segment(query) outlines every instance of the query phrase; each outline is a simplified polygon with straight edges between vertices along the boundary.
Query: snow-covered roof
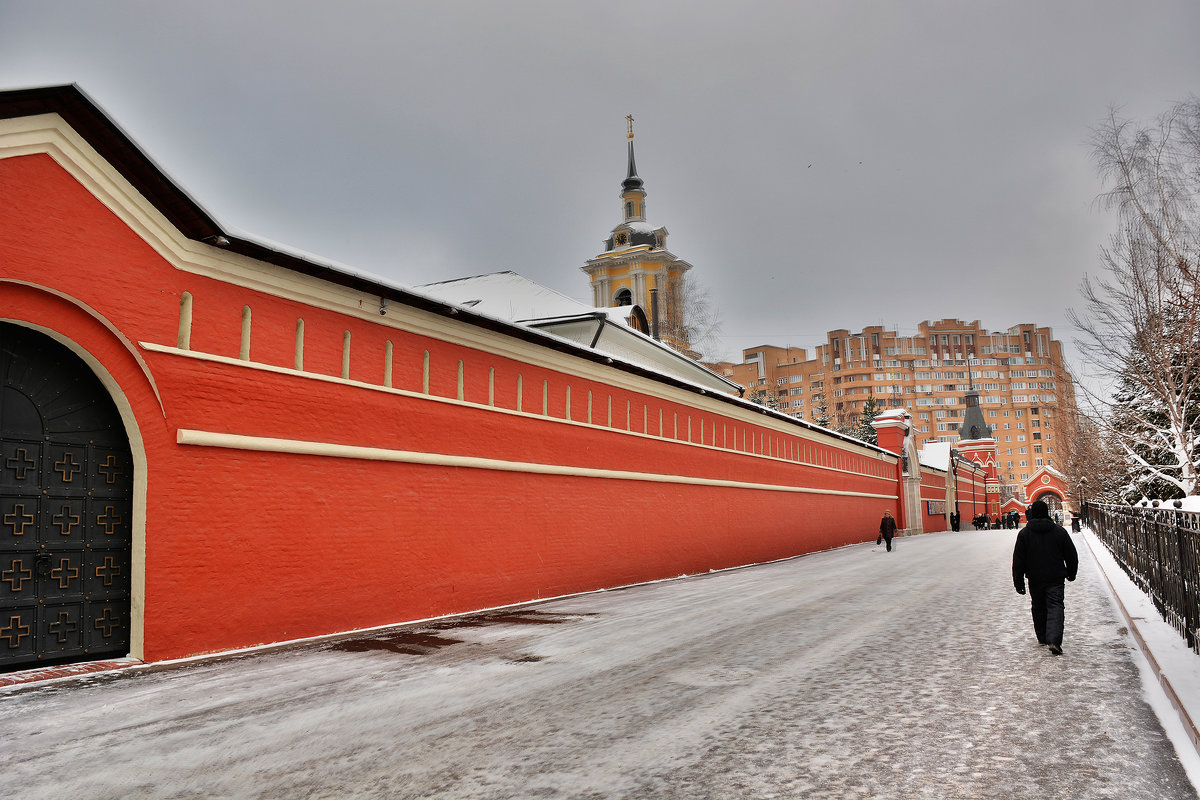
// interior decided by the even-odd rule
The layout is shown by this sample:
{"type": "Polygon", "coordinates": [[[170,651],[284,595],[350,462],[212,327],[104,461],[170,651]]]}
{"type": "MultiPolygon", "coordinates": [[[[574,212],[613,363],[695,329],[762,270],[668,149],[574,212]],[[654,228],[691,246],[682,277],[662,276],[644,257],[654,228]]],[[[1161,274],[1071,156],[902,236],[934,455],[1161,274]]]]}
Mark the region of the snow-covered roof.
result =
{"type": "Polygon", "coordinates": [[[573,315],[593,312],[591,306],[528,279],[512,271],[503,271],[494,273],[461,278],[417,286],[414,290],[433,298],[468,308],[491,317],[511,322],[534,319],[573,315]]]}
{"type": "Polygon", "coordinates": [[[638,221],[630,221],[621,223],[613,228],[614,232],[618,230],[628,230],[635,233],[652,234],[660,230],[664,230],[663,226],[656,226],[646,222],[638,221]]]}
{"type": "Polygon", "coordinates": [[[729,394],[740,393],[741,387],[658,341],[628,326],[633,306],[595,309],[509,270],[419,286],[413,290],[434,299],[462,306],[476,313],[548,333],[623,361],[689,382],[706,390],[729,394]]]}
{"type": "Polygon", "coordinates": [[[904,420],[911,419],[911,415],[905,408],[894,408],[888,409],[881,412],[876,416],[875,421],[893,420],[904,420]]]}
{"type": "Polygon", "coordinates": [[[948,442],[932,442],[924,445],[918,453],[918,460],[921,465],[935,468],[944,471],[949,471],[952,444],[948,442]]]}

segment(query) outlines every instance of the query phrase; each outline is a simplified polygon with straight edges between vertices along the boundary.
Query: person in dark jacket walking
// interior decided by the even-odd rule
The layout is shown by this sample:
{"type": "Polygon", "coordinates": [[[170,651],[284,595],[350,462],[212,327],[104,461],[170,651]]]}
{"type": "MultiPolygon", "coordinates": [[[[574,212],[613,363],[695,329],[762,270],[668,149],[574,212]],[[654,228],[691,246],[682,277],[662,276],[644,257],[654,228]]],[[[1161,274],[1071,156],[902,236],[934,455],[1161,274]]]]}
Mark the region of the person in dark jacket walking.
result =
{"type": "Polygon", "coordinates": [[[879,527],[880,536],[886,543],[887,552],[891,552],[892,548],[892,541],[896,531],[896,523],[889,509],[885,510],[879,527]]]}
{"type": "Polygon", "coordinates": [[[1028,576],[1032,619],[1039,644],[1047,645],[1052,655],[1061,655],[1065,613],[1064,594],[1064,580],[1075,581],[1078,568],[1078,553],[1067,531],[1052,521],[1046,503],[1037,500],[1029,506],[1026,514],[1028,524],[1018,532],[1013,554],[1012,575],[1017,594],[1026,595],[1025,581],[1028,576]]]}

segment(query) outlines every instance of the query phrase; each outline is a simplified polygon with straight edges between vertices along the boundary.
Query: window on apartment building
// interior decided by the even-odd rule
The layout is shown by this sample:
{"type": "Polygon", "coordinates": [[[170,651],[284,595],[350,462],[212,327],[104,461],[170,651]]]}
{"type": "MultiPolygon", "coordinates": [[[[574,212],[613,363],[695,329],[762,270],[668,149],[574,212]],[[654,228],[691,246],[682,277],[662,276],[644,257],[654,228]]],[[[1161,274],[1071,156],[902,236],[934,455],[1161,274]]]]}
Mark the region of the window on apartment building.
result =
{"type": "Polygon", "coordinates": [[[1035,465],[1037,466],[1041,466],[1045,463],[1044,462],[1042,458],[1038,458],[1036,459],[1035,460],[1035,465]]]}
{"type": "Polygon", "coordinates": [[[920,427],[921,432],[926,433],[930,432],[930,426],[928,425],[924,425],[920,427]]]}
{"type": "Polygon", "coordinates": [[[1033,416],[1038,416],[1039,414],[1039,408],[1035,406],[1030,408],[1030,414],[1033,416]]]}
{"type": "Polygon", "coordinates": [[[1026,454],[1027,452],[1027,448],[1021,447],[1019,448],[1018,449],[1018,453],[1021,454],[1026,454]]]}
{"type": "Polygon", "coordinates": [[[1035,454],[1040,454],[1044,451],[1041,445],[1034,445],[1032,449],[1035,454]]]}
{"type": "Polygon", "coordinates": [[[989,417],[993,418],[997,416],[997,412],[991,409],[988,413],[989,417]]]}
{"type": "Polygon", "coordinates": [[[1032,439],[1035,440],[1040,440],[1041,438],[1041,433],[1039,432],[1036,432],[1032,433],[1032,439]]]}

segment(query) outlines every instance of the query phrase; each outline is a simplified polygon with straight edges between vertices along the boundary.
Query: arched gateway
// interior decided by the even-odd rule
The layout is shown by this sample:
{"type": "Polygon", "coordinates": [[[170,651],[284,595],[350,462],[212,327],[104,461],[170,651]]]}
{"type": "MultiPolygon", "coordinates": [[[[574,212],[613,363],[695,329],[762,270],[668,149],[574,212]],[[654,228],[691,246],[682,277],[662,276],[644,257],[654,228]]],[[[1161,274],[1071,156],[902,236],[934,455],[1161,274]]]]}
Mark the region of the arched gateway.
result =
{"type": "Polygon", "coordinates": [[[0,322],[0,670],[36,664],[126,655],[130,641],[130,607],[132,463],[129,442],[116,407],[99,380],[79,357],[46,335],[14,324],[0,322]]]}

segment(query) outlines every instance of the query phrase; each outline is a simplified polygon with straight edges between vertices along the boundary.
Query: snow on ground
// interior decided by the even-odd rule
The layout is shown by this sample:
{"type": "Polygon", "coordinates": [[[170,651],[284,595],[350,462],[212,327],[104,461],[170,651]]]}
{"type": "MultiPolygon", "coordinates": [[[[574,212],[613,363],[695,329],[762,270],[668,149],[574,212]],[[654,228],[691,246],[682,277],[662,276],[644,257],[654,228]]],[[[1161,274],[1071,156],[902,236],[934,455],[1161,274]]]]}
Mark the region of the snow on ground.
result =
{"type": "Polygon", "coordinates": [[[1066,655],[1056,658],[1035,643],[1026,598],[1015,595],[1009,572],[1014,531],[989,531],[899,538],[892,554],[867,544],[771,564],[557,600],[536,606],[170,669],[104,676],[0,695],[0,796],[39,798],[453,798],[459,800],[530,797],[572,800],[836,797],[864,800],[935,798],[1182,800],[1198,796],[1143,694],[1129,636],[1083,540],[1079,580],[1067,586],[1066,655]]]}
{"type": "MultiPolygon", "coordinates": [[[[1088,546],[1117,596],[1136,626],[1152,656],[1163,672],[1192,721],[1200,725],[1200,656],[1189,649],[1184,638],[1163,619],[1148,596],[1138,588],[1118,564],[1111,553],[1093,532],[1085,530],[1083,534],[1088,546]]],[[[1173,707],[1150,664],[1139,650],[1136,660],[1140,671],[1145,695],[1175,747],[1193,785],[1200,788],[1200,755],[1188,734],[1178,711],[1173,707]]]]}

